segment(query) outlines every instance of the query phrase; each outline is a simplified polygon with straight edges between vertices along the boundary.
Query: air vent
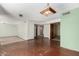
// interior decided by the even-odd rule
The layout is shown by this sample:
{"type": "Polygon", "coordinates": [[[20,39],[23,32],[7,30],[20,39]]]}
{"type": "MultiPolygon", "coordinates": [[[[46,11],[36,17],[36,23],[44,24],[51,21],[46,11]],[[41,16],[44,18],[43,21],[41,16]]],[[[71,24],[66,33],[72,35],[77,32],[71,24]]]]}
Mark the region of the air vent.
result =
{"type": "Polygon", "coordinates": [[[62,14],[64,16],[70,14],[70,11],[66,12],[62,14]]]}
{"type": "Polygon", "coordinates": [[[21,14],[18,15],[21,17],[23,17],[23,15],[21,14]]]}

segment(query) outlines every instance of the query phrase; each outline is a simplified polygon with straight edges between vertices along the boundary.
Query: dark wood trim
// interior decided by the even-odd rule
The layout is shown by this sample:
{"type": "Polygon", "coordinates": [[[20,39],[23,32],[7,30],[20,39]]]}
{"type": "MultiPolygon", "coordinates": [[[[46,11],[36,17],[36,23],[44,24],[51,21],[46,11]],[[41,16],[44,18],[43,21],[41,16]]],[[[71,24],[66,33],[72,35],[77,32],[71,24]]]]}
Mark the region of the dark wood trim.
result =
{"type": "Polygon", "coordinates": [[[35,25],[35,38],[34,36],[35,39],[42,38],[44,37],[43,32],[44,26],[39,24],[35,24],[34,27],[35,25]],[[40,31],[40,35],[38,35],[38,29],[40,31]],[[42,27],[42,30],[38,28],[42,27]]]}
{"type": "Polygon", "coordinates": [[[50,39],[53,39],[56,35],[59,39],[61,37],[57,35],[54,34],[58,32],[56,31],[57,27],[56,26],[61,23],[59,22],[55,22],[57,23],[51,23],[50,26],[50,39]]]}

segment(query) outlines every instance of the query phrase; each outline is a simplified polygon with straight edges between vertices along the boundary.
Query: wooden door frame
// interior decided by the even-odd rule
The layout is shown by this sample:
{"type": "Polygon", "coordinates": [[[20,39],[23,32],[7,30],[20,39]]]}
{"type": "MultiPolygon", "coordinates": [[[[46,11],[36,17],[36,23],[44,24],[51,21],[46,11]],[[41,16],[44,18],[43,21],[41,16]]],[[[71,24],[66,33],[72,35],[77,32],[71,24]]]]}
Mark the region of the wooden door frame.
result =
{"type": "MultiPolygon", "coordinates": [[[[44,30],[44,26],[39,24],[34,24],[35,30],[34,29],[34,34],[35,36],[33,37],[37,39],[38,37],[38,26],[43,26],[43,32],[44,30]]],[[[42,31],[42,34],[44,37],[43,33],[42,31]]]]}
{"type": "Polygon", "coordinates": [[[60,22],[55,22],[57,23],[51,23],[50,26],[50,41],[52,38],[52,33],[51,28],[52,24],[56,24],[59,23],[60,25],[60,22]]]}

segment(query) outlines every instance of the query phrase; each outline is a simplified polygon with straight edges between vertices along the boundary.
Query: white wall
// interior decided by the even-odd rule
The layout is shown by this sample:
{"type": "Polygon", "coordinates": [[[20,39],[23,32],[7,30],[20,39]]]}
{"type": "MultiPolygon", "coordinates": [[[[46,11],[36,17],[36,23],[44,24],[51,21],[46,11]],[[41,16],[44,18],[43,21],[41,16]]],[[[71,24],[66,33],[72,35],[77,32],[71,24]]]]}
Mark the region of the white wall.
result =
{"type": "Polygon", "coordinates": [[[0,14],[0,37],[12,36],[16,36],[17,34],[17,33],[16,20],[14,19],[13,21],[13,18],[9,17],[9,15],[4,14],[0,14]],[[15,20],[15,21],[14,22],[14,20],[15,20]]]}
{"type": "Polygon", "coordinates": [[[11,36],[18,36],[23,39],[27,40],[28,39],[33,39],[34,37],[34,22],[32,21],[28,21],[28,19],[25,20],[27,21],[22,21],[24,20],[20,21],[20,19],[18,22],[17,20],[13,18],[8,15],[4,14],[0,14],[0,37],[11,36]]]}
{"type": "Polygon", "coordinates": [[[11,16],[4,14],[6,15],[1,15],[0,13],[0,23],[4,23],[11,24],[17,24],[18,21],[14,18],[10,17],[11,16]]]}
{"type": "Polygon", "coordinates": [[[48,24],[53,23],[60,22],[60,19],[56,18],[58,19],[53,19],[49,20],[48,18],[48,21],[40,22],[38,23],[41,24],[48,24]]]}
{"type": "Polygon", "coordinates": [[[2,23],[4,24],[0,23],[0,37],[12,36],[16,36],[17,34],[17,29],[16,25],[12,24],[8,24],[2,23]]]}
{"type": "Polygon", "coordinates": [[[34,37],[34,24],[36,24],[32,21],[29,21],[28,26],[28,39],[33,39],[34,37]]]}
{"type": "Polygon", "coordinates": [[[48,37],[50,40],[50,24],[44,24],[44,37],[48,37]]]}
{"type": "Polygon", "coordinates": [[[23,39],[27,40],[28,38],[27,39],[28,31],[27,33],[28,23],[21,22],[17,24],[17,26],[18,36],[23,39]]]}
{"type": "Polygon", "coordinates": [[[22,21],[17,25],[18,31],[18,36],[25,40],[32,39],[34,38],[34,22],[28,21],[28,20],[24,22],[22,21]]]}

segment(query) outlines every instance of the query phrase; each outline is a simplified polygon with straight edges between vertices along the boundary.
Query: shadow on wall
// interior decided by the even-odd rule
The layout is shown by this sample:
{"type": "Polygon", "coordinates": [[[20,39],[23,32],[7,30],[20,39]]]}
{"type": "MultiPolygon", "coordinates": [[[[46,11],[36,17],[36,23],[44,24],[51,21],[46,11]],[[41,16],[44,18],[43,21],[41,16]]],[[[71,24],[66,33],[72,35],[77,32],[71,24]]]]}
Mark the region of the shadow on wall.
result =
{"type": "Polygon", "coordinates": [[[13,17],[9,12],[4,9],[2,5],[0,5],[0,15],[8,15],[12,17],[13,17]]]}

